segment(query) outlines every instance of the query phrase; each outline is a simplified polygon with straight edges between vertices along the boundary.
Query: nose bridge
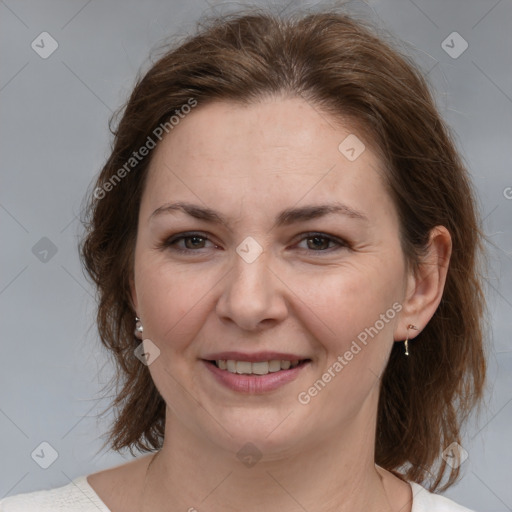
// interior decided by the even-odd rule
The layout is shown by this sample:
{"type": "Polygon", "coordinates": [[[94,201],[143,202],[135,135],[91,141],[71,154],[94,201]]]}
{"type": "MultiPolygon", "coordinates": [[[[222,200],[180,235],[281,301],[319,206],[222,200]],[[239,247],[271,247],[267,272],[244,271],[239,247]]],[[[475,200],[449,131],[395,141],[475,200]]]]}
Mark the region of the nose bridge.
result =
{"type": "Polygon", "coordinates": [[[250,304],[254,310],[263,308],[265,303],[272,292],[271,288],[272,284],[268,274],[271,273],[269,266],[269,256],[270,252],[268,248],[264,248],[259,244],[256,246],[254,239],[250,238],[243,241],[237,248],[234,257],[233,271],[230,280],[230,292],[237,300],[238,305],[244,303],[246,308],[250,304]]]}
{"type": "Polygon", "coordinates": [[[245,329],[253,329],[264,320],[281,320],[287,312],[282,293],[281,287],[272,270],[272,252],[268,247],[264,247],[252,237],[248,237],[239,244],[233,256],[233,267],[226,277],[225,285],[218,303],[217,311],[219,315],[230,319],[245,329]]]}
{"type": "Polygon", "coordinates": [[[237,286],[240,285],[246,288],[254,288],[254,292],[263,292],[266,284],[268,286],[269,261],[270,251],[268,247],[265,248],[249,236],[248,239],[244,240],[237,248],[234,256],[233,275],[233,284],[237,286]]]}

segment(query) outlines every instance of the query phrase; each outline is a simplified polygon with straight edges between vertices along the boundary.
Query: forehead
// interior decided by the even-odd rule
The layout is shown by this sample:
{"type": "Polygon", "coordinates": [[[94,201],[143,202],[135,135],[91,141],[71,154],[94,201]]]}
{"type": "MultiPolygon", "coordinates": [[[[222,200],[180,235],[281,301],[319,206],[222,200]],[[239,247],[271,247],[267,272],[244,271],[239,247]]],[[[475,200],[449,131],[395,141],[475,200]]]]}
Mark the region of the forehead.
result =
{"type": "MultiPolygon", "coordinates": [[[[183,150],[188,150],[187,158],[211,158],[217,160],[229,155],[230,158],[253,158],[264,152],[272,151],[276,154],[282,149],[280,160],[288,156],[294,159],[303,158],[318,159],[318,153],[327,151],[334,161],[340,155],[339,144],[345,136],[351,135],[354,141],[356,136],[360,143],[355,149],[362,150],[361,142],[367,148],[374,143],[347,122],[343,122],[324,112],[317,106],[299,97],[273,97],[250,104],[242,104],[238,102],[218,101],[200,104],[188,114],[183,116],[157,149],[157,153],[179,146],[183,150]]],[[[349,157],[354,157],[349,153],[345,154],[349,157]]]]}
{"type": "Polygon", "coordinates": [[[237,199],[236,206],[255,207],[290,206],[300,202],[311,203],[333,199],[340,200],[357,210],[368,209],[377,215],[394,210],[383,184],[383,164],[372,149],[373,143],[353,127],[336,120],[301,98],[274,98],[247,105],[222,101],[199,105],[181,120],[157,146],[151,163],[143,205],[149,202],[155,207],[171,200],[189,200],[228,207],[237,199]],[[375,204],[376,199],[382,208],[375,204]]]}

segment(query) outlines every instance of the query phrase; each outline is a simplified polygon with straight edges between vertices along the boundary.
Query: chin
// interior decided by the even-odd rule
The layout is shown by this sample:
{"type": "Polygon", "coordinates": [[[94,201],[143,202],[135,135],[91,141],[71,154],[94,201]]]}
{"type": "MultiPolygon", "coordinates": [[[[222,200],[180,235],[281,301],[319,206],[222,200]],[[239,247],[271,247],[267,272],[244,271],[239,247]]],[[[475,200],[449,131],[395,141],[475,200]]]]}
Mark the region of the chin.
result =
{"type": "Polygon", "coordinates": [[[300,421],[299,416],[291,411],[283,408],[265,413],[260,408],[256,408],[251,412],[247,407],[226,416],[216,416],[217,421],[225,428],[225,430],[219,425],[216,429],[215,438],[211,440],[220,447],[237,455],[241,452],[248,451],[254,450],[262,455],[278,458],[279,454],[283,455],[291,451],[296,450],[306,442],[307,434],[307,426],[304,421],[300,421]]]}

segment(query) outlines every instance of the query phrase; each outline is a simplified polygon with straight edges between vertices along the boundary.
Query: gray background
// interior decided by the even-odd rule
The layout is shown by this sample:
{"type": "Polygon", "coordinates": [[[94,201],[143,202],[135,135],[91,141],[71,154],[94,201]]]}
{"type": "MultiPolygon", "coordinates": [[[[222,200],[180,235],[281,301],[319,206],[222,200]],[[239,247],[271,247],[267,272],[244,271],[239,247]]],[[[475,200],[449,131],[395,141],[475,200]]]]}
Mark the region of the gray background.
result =
{"type": "MultiPolygon", "coordinates": [[[[0,360],[0,424],[1,440],[0,497],[64,485],[77,476],[120,464],[132,458],[101,449],[100,437],[112,416],[96,417],[111,401],[101,393],[112,372],[110,361],[100,346],[94,325],[94,293],[81,271],[77,253],[81,198],[107,157],[110,141],[107,124],[112,112],[126,100],[139,69],[147,70],[150,51],[168,35],[193,31],[198,16],[210,11],[229,12],[244,3],[205,2],[93,0],[53,1],[0,0],[0,103],[1,107],[0,142],[1,165],[0,218],[2,233],[0,296],[3,356],[0,360]],[[56,51],[44,60],[30,45],[45,30],[59,43],[56,51]],[[58,457],[48,469],[41,468],[30,455],[45,441],[58,452],[58,457]]],[[[512,309],[512,188],[510,161],[512,99],[511,50],[512,3],[508,0],[374,0],[350,3],[351,10],[364,13],[410,45],[413,55],[434,85],[440,110],[454,130],[477,189],[485,228],[493,244],[488,246],[492,267],[487,279],[487,294],[491,314],[488,334],[489,383],[482,415],[468,427],[463,445],[470,457],[462,464],[462,480],[445,494],[454,500],[483,512],[512,510],[511,464],[512,460],[512,345],[510,336],[512,309]],[[444,50],[441,43],[456,30],[470,46],[456,59],[444,50]]],[[[461,49],[462,40],[454,40],[452,53],[461,49]]]]}

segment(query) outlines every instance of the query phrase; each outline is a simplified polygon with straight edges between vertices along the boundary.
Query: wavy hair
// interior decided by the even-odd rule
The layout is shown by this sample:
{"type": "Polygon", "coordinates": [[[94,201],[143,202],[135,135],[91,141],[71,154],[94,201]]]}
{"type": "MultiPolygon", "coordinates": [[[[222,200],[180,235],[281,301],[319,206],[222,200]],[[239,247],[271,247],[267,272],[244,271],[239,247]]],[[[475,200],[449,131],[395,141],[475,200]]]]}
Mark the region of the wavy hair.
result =
{"type": "Polygon", "coordinates": [[[195,34],[169,46],[137,82],[126,104],[120,110],[111,153],[87,199],[84,234],[80,248],[81,259],[98,292],[97,323],[101,341],[115,359],[117,391],[111,405],[117,413],[106,440],[116,452],[124,448],[152,451],[162,447],[165,421],[165,402],[153,383],[148,368],[134,356],[134,314],[130,292],[139,207],[152,152],[140,160],[113,185],[112,179],[154,132],[193,97],[199,105],[215,101],[254,103],[267,96],[301,97],[326,114],[359,127],[378,152],[386,166],[385,183],[399,215],[401,244],[407,263],[416,269],[426,248],[430,230],[439,224],[448,228],[452,238],[452,253],[442,300],[429,323],[414,340],[411,356],[405,359],[400,344],[394,343],[381,383],[375,444],[375,463],[405,479],[437,489],[448,470],[448,479],[441,491],[455,482],[460,468],[450,468],[439,455],[452,442],[460,442],[461,427],[482,397],[486,371],[483,337],[485,303],[479,266],[484,239],[472,184],[450,132],[440,116],[425,78],[408,55],[398,49],[371,25],[337,10],[296,13],[286,17],[261,9],[202,19],[195,34]],[[110,190],[99,198],[97,190],[110,190]]]}

